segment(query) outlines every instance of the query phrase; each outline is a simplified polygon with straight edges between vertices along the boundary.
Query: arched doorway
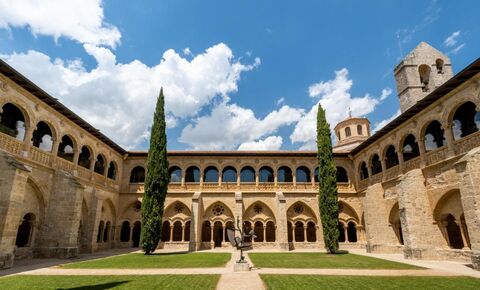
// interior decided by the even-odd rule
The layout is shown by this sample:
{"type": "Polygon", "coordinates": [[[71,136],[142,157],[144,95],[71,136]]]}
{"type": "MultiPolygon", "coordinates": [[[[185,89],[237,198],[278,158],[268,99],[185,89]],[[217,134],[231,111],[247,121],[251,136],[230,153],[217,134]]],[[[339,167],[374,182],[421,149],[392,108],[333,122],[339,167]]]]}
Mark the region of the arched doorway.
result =
{"type": "Polygon", "coordinates": [[[214,224],[214,230],[213,228],[214,234],[214,246],[216,247],[220,247],[222,246],[223,238],[223,226],[221,222],[220,221],[216,221],[214,224]]]}
{"type": "Polygon", "coordinates": [[[171,229],[170,231],[171,226],[169,221],[164,221],[162,225],[161,241],[165,242],[169,242],[171,238],[170,235],[171,229]]]}
{"type": "Polygon", "coordinates": [[[307,242],[316,242],[316,227],[314,223],[312,222],[308,222],[307,225],[307,242]]]}
{"type": "Polygon", "coordinates": [[[347,230],[348,240],[349,242],[353,243],[357,242],[357,231],[356,226],[353,222],[349,222],[347,226],[347,230]]]}
{"type": "Polygon", "coordinates": [[[133,228],[132,235],[133,247],[135,248],[139,247],[141,231],[141,223],[140,221],[136,221],[133,228]]]}
{"type": "Polygon", "coordinates": [[[295,223],[295,232],[294,230],[295,238],[295,242],[304,242],[305,240],[305,235],[304,224],[301,222],[299,221],[295,223]]]}
{"type": "Polygon", "coordinates": [[[128,242],[130,239],[130,231],[131,233],[130,224],[128,221],[124,221],[122,224],[120,234],[120,241],[123,242],[128,242]]]}
{"type": "Polygon", "coordinates": [[[182,223],[179,221],[175,221],[173,225],[173,228],[172,241],[177,242],[182,241],[182,236],[183,232],[182,223]]]}
{"type": "Polygon", "coordinates": [[[22,223],[19,226],[17,231],[16,244],[17,247],[29,247],[31,244],[31,240],[33,232],[33,224],[35,220],[35,216],[31,213],[29,213],[24,216],[22,223]]]}

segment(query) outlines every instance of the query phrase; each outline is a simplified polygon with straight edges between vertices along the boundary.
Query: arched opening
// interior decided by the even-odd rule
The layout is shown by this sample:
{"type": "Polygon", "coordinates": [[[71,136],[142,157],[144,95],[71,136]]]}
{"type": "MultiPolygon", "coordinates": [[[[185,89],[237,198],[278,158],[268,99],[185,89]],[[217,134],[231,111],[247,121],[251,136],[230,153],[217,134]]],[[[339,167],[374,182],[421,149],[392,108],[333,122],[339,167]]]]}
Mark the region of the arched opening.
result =
{"type": "Polygon", "coordinates": [[[141,166],[137,166],[131,170],[130,179],[130,183],[143,183],[145,180],[145,169],[141,166]]]}
{"type": "Polygon", "coordinates": [[[265,183],[270,182],[274,182],[274,176],[273,171],[270,167],[266,166],[263,167],[259,169],[259,182],[265,183]]]}
{"type": "Polygon", "coordinates": [[[177,241],[175,242],[182,241],[182,235],[183,231],[182,224],[180,221],[175,221],[173,225],[173,228],[172,241],[177,241]]]}
{"type": "Polygon", "coordinates": [[[443,74],[444,72],[444,61],[441,59],[436,59],[435,63],[436,63],[437,74],[443,74]]]}
{"type": "Polygon", "coordinates": [[[476,105],[472,102],[466,102],[459,107],[456,111],[453,117],[453,131],[455,140],[462,138],[471,134],[477,132],[480,125],[480,113],[476,109],[476,105]]]}
{"type": "Polygon", "coordinates": [[[430,66],[423,64],[421,66],[420,64],[418,71],[419,71],[420,83],[423,91],[425,92],[429,90],[430,76],[430,70],[431,72],[430,66]]]}
{"type": "MultiPolygon", "coordinates": [[[[249,221],[245,221],[244,224],[244,232],[248,234],[252,231],[252,226],[250,222],[249,221]]],[[[250,237],[246,237],[245,240],[245,242],[252,242],[252,238],[250,237]]]]}
{"type": "Polygon", "coordinates": [[[170,235],[170,222],[168,221],[164,221],[162,224],[161,241],[165,242],[169,242],[171,238],[170,235]]]}
{"type": "Polygon", "coordinates": [[[255,182],[255,170],[251,167],[247,166],[242,168],[240,174],[240,182],[246,182],[251,183],[255,182]]]}
{"type": "Polygon", "coordinates": [[[361,125],[357,125],[357,134],[360,136],[364,135],[363,134],[363,127],[361,125]]]}
{"type": "Polygon", "coordinates": [[[230,221],[226,223],[224,231],[225,242],[228,242],[229,241],[228,236],[227,229],[234,229],[234,225],[233,222],[230,221]]]}
{"type": "Polygon", "coordinates": [[[133,230],[132,231],[132,235],[133,247],[137,248],[138,247],[139,247],[141,231],[141,223],[140,221],[136,221],[134,224],[133,230]]]}
{"type": "Polygon", "coordinates": [[[187,221],[185,224],[184,231],[184,241],[190,241],[190,231],[191,221],[187,221]]]}
{"type": "Polygon", "coordinates": [[[319,173],[319,169],[317,166],[314,171],[314,180],[317,184],[319,181],[319,175],[318,177],[319,173]]]}
{"type": "Polygon", "coordinates": [[[351,131],[350,127],[346,127],[345,129],[345,133],[346,137],[350,137],[351,135],[351,131]]]}
{"type": "Polygon", "coordinates": [[[339,238],[339,242],[346,242],[346,239],[344,227],[343,223],[339,222],[338,225],[339,238]]]}
{"type": "Polygon", "coordinates": [[[109,241],[110,241],[110,237],[111,223],[110,221],[107,221],[104,231],[103,240],[105,243],[109,241]]]}
{"type": "Polygon", "coordinates": [[[173,166],[169,168],[169,170],[170,182],[175,183],[179,183],[181,182],[182,174],[181,169],[177,166],[173,166]]]}
{"type": "Polygon", "coordinates": [[[19,247],[29,247],[31,242],[31,238],[33,233],[33,226],[35,219],[35,215],[31,213],[27,213],[23,218],[22,222],[19,226],[17,231],[16,242],[16,246],[19,247]]]}
{"type": "Polygon", "coordinates": [[[293,242],[292,226],[292,224],[293,223],[289,222],[287,224],[287,234],[288,242],[293,242]]]}
{"type": "Polygon", "coordinates": [[[446,225],[446,231],[448,236],[449,246],[454,249],[461,249],[465,246],[462,239],[460,227],[458,225],[455,220],[455,218],[453,215],[449,214],[445,219],[446,225]]]}
{"type": "Polygon", "coordinates": [[[444,131],[442,128],[441,124],[437,120],[433,120],[435,121],[430,122],[428,126],[426,128],[424,136],[425,143],[425,147],[426,151],[430,151],[441,147],[445,145],[446,145],[446,140],[444,136],[444,131]]]}
{"type": "Polygon", "coordinates": [[[217,183],[218,181],[218,169],[213,166],[210,166],[205,169],[203,179],[204,177],[204,182],[209,183],[217,183]]]}
{"type": "Polygon", "coordinates": [[[305,242],[305,234],[304,225],[302,222],[298,221],[295,224],[295,241],[298,242],[305,242]]]}
{"type": "Polygon", "coordinates": [[[262,222],[258,221],[254,223],[254,230],[256,237],[254,240],[256,242],[263,242],[264,240],[264,227],[262,222]]]}
{"type": "Polygon", "coordinates": [[[104,155],[99,154],[96,159],[96,161],[94,167],[94,172],[99,174],[102,175],[105,173],[105,166],[106,162],[104,157],[102,156],[104,155]]]}
{"type": "Polygon", "coordinates": [[[198,167],[194,166],[189,166],[191,167],[188,167],[185,173],[185,182],[199,183],[200,181],[200,171],[198,167]]]}
{"type": "Polygon", "coordinates": [[[87,169],[90,169],[91,159],[91,152],[87,146],[83,146],[81,149],[79,156],[78,162],[78,166],[79,165],[87,169]]]}
{"type": "Polygon", "coordinates": [[[339,166],[337,167],[336,168],[336,174],[337,182],[340,183],[348,183],[349,181],[348,174],[345,168],[339,166]]]}
{"type": "Polygon", "coordinates": [[[205,242],[210,242],[211,240],[211,226],[209,221],[205,221],[202,226],[202,241],[205,242]]]}
{"type": "Polygon", "coordinates": [[[116,179],[117,171],[117,167],[115,162],[113,161],[111,161],[108,168],[107,175],[108,178],[114,180],[116,179]]]}
{"type": "Polygon", "coordinates": [[[310,171],[307,167],[303,166],[301,166],[296,169],[296,182],[305,182],[310,183],[311,181],[310,171]]]}
{"type": "Polygon", "coordinates": [[[74,146],[73,141],[69,136],[65,135],[62,138],[58,148],[57,155],[58,157],[62,158],[71,162],[73,162],[74,156],[74,146]]]}
{"type": "Polygon", "coordinates": [[[103,240],[104,228],[104,221],[100,221],[98,228],[97,239],[97,243],[99,243],[103,240]]]}
{"type": "Polygon", "coordinates": [[[398,156],[395,147],[392,145],[391,145],[387,148],[385,156],[386,168],[388,169],[395,166],[399,164],[398,156]]]}
{"type": "Polygon", "coordinates": [[[36,128],[33,133],[32,138],[32,145],[44,151],[50,152],[52,150],[53,142],[53,135],[52,131],[50,127],[46,122],[41,121],[37,124],[36,128]]]}
{"type": "Polygon", "coordinates": [[[237,174],[236,169],[230,166],[227,167],[222,170],[222,182],[227,183],[236,183],[237,181],[237,174]]]}
{"type": "Polygon", "coordinates": [[[266,236],[265,238],[266,242],[275,242],[276,238],[275,229],[275,225],[273,221],[268,221],[266,225],[266,236]]]}
{"type": "Polygon", "coordinates": [[[0,115],[0,132],[4,133],[22,141],[24,139],[26,127],[25,124],[25,117],[19,108],[11,103],[6,103],[2,108],[0,115]]]}
{"type": "Polygon", "coordinates": [[[316,242],[316,225],[311,221],[307,223],[307,241],[310,242],[316,242]]]}
{"type": "Polygon", "coordinates": [[[277,176],[278,182],[292,182],[293,180],[292,172],[290,168],[286,166],[283,166],[279,168],[277,172],[277,176]]]}
{"type": "Polygon", "coordinates": [[[359,172],[360,176],[360,180],[363,180],[368,178],[369,176],[367,166],[365,162],[362,162],[360,168],[359,172]]]}
{"type": "Polygon", "coordinates": [[[372,158],[371,164],[372,163],[371,167],[372,175],[374,175],[382,172],[382,165],[379,157],[378,154],[375,154],[372,158]]]}
{"type": "Polygon", "coordinates": [[[356,226],[353,222],[349,222],[347,228],[348,241],[353,243],[357,242],[357,231],[356,226]]]}
{"type": "Polygon", "coordinates": [[[402,229],[400,219],[400,215],[399,206],[397,202],[392,208],[389,215],[389,223],[392,228],[399,243],[399,244],[403,245],[404,244],[403,237],[402,229]]]}
{"type": "Polygon", "coordinates": [[[419,156],[420,155],[419,148],[418,144],[414,135],[410,134],[405,138],[405,139],[403,143],[403,150],[402,148],[403,153],[403,157],[404,161],[407,161],[419,156]]]}
{"type": "Polygon", "coordinates": [[[220,221],[216,221],[214,224],[214,233],[213,231],[214,237],[214,246],[217,247],[221,247],[223,240],[223,234],[224,232],[222,223],[220,221]]]}
{"type": "Polygon", "coordinates": [[[130,233],[131,231],[130,222],[126,221],[125,220],[122,224],[120,234],[120,241],[122,242],[126,242],[130,241],[130,233]]]}

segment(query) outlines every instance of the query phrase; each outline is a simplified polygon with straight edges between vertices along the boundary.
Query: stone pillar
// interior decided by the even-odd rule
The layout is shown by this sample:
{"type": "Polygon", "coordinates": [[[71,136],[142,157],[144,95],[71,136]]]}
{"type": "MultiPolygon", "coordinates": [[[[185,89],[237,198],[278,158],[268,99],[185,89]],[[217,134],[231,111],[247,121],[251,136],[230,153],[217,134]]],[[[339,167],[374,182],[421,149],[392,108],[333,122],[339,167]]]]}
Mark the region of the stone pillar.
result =
{"type": "Polygon", "coordinates": [[[457,221],[456,222],[457,225],[460,229],[463,245],[463,248],[461,248],[465,250],[468,249],[468,245],[465,233],[464,228],[461,222],[457,221]]]}
{"type": "Polygon", "coordinates": [[[426,153],[425,140],[422,136],[417,143],[418,144],[421,161],[421,167],[424,167],[426,164],[426,153]]]}
{"type": "Polygon", "coordinates": [[[415,169],[406,173],[400,177],[400,183],[396,186],[399,202],[400,219],[401,223],[404,242],[404,254],[405,258],[414,259],[435,259],[439,257],[435,249],[437,247],[441,247],[442,243],[442,239],[441,234],[437,226],[433,224],[432,220],[433,214],[429,202],[425,185],[425,179],[421,169],[415,169]]]}
{"type": "Polygon", "coordinates": [[[288,237],[288,229],[287,216],[286,199],[283,192],[277,191],[275,198],[277,211],[276,214],[277,219],[276,220],[276,240],[281,250],[289,250],[288,237]]]}
{"type": "Polygon", "coordinates": [[[397,246],[397,240],[395,233],[389,225],[389,218],[390,210],[397,200],[386,200],[384,196],[384,190],[381,182],[368,187],[365,193],[365,197],[363,202],[366,237],[366,248],[367,252],[388,253],[397,253],[401,251],[397,246]]]}
{"type": "Polygon", "coordinates": [[[169,239],[170,237],[170,242],[174,241],[173,240],[173,227],[174,229],[173,224],[170,224],[170,235],[169,239]]]}
{"type": "Polygon", "coordinates": [[[346,226],[343,227],[345,238],[345,242],[349,243],[347,242],[349,242],[348,231],[348,227],[346,226]]]}
{"type": "Polygon", "coordinates": [[[22,154],[24,157],[28,157],[29,152],[30,154],[30,149],[32,145],[33,131],[35,130],[36,126],[37,125],[27,126],[25,133],[23,146],[23,150],[22,154]]]}
{"type": "Polygon", "coordinates": [[[48,206],[45,212],[45,217],[44,222],[38,233],[36,240],[36,248],[33,250],[36,256],[44,258],[69,258],[78,256],[79,251],[78,244],[78,235],[82,212],[83,186],[69,173],[57,170],[54,174],[52,190],[49,197],[48,206]]]}
{"type": "Polygon", "coordinates": [[[292,239],[293,243],[294,243],[298,242],[296,241],[296,237],[295,233],[296,225],[294,224],[292,224],[292,239]]]}
{"type": "Polygon", "coordinates": [[[304,242],[307,242],[307,225],[304,225],[304,242]]]}
{"type": "Polygon", "coordinates": [[[261,242],[265,242],[266,240],[266,225],[263,225],[263,241],[261,242]]]}
{"type": "Polygon", "coordinates": [[[30,170],[24,165],[16,160],[12,155],[0,150],[0,170],[1,174],[0,179],[0,269],[9,268],[13,266],[14,260],[16,238],[18,227],[22,220],[21,212],[28,176],[30,170]]]}
{"type": "Polygon", "coordinates": [[[191,218],[190,231],[189,251],[196,251],[200,249],[201,241],[201,235],[202,225],[200,222],[200,217],[202,213],[201,209],[202,203],[201,196],[201,192],[195,192],[192,198],[191,218]]]}
{"type": "Polygon", "coordinates": [[[447,157],[453,157],[455,154],[455,150],[454,146],[455,144],[455,140],[453,132],[453,124],[451,123],[449,123],[445,126],[444,131],[448,149],[447,153],[447,157]]]}
{"type": "Polygon", "coordinates": [[[460,192],[463,210],[472,252],[472,264],[475,269],[480,270],[480,190],[480,148],[477,147],[469,152],[455,164],[456,171],[458,176],[460,192]]]}
{"type": "Polygon", "coordinates": [[[210,242],[213,243],[214,241],[214,227],[215,227],[214,223],[210,223],[211,237],[211,238],[210,242]]]}
{"type": "Polygon", "coordinates": [[[237,217],[239,220],[239,228],[240,226],[243,231],[243,214],[244,210],[243,197],[242,192],[239,191],[235,192],[235,199],[234,218],[234,228],[238,227],[237,226],[237,217]]]}
{"type": "Polygon", "coordinates": [[[185,225],[182,224],[182,237],[181,241],[184,242],[185,240],[185,225]]]}

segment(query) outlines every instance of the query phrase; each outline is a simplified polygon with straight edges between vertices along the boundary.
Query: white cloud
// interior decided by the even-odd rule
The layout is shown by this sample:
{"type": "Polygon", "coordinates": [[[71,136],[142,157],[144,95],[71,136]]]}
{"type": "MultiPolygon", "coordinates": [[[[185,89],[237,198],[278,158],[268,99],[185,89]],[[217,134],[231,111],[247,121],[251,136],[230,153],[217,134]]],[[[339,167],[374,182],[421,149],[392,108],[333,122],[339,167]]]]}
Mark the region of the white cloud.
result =
{"type": "Polygon", "coordinates": [[[150,67],[137,60],[124,64],[116,62],[115,55],[108,49],[88,44],[84,45],[85,51],[96,59],[97,67],[88,71],[80,60],[70,60],[52,59],[43,53],[31,50],[26,53],[5,55],[0,56],[22,73],[71,109],[114,140],[128,148],[137,147],[148,135],[156,100],[160,87],[164,88],[167,117],[167,126],[174,127],[178,120],[196,116],[199,110],[213,101],[217,95],[223,96],[236,91],[241,72],[252,70],[261,62],[258,58],[253,65],[246,65],[234,60],[232,50],[226,45],[221,43],[207,49],[204,53],[194,56],[190,62],[171,49],[165,52],[162,59],[157,65],[150,67]]]}
{"type": "MultiPolygon", "coordinates": [[[[234,149],[242,144],[252,142],[270,134],[275,133],[280,127],[290,125],[295,123],[300,119],[304,112],[303,110],[284,106],[277,110],[272,111],[262,119],[258,119],[252,110],[241,107],[236,104],[230,104],[228,98],[226,98],[214,107],[209,115],[198,117],[193,124],[187,125],[182,132],[179,141],[190,145],[194,149],[212,149],[216,150],[225,149],[234,149]]],[[[268,139],[270,143],[274,139],[268,139]]]]}
{"type": "Polygon", "coordinates": [[[452,47],[456,45],[458,41],[458,37],[460,36],[461,32],[460,30],[454,32],[444,40],[444,45],[448,47],[452,47]]]}
{"type": "Polygon", "coordinates": [[[286,98],[282,97],[278,99],[276,103],[277,107],[278,106],[284,103],[285,99],[286,98]]]}
{"type": "Polygon", "coordinates": [[[238,150],[251,150],[255,151],[262,150],[278,150],[282,147],[283,140],[281,136],[269,136],[262,140],[262,139],[255,141],[242,143],[238,148],[238,150]]]}
{"type": "Polygon", "coordinates": [[[376,123],[375,122],[374,128],[372,132],[374,133],[381,129],[396,118],[401,114],[401,111],[399,110],[397,110],[397,112],[389,118],[376,123]]]}
{"type": "Polygon", "coordinates": [[[344,68],[335,72],[335,78],[331,80],[321,82],[314,84],[309,87],[309,96],[320,100],[313,105],[308,113],[304,115],[296,125],[294,130],[290,137],[292,143],[302,143],[300,149],[312,149],[315,147],[316,130],[316,121],[318,106],[319,102],[326,111],[326,118],[332,128],[339,122],[347,117],[350,108],[353,116],[363,116],[372,112],[380,101],[368,94],[362,97],[351,97],[350,90],[353,84],[352,80],[348,78],[348,70],[344,68]]]}
{"type": "Polygon", "coordinates": [[[382,90],[380,98],[380,101],[382,101],[389,97],[392,93],[392,89],[388,87],[383,89],[382,90]]]}
{"type": "Polygon", "coordinates": [[[114,26],[105,22],[102,4],[102,0],[51,0],[47,1],[29,0],[0,0],[0,28],[9,29],[13,27],[28,27],[34,35],[42,35],[53,36],[56,41],[61,37],[65,37],[79,42],[114,47],[119,43],[121,36],[120,31],[114,26]]]}
{"type": "Polygon", "coordinates": [[[464,43],[463,43],[459,45],[450,51],[448,54],[457,54],[460,50],[464,48],[466,44],[464,43]]]}
{"type": "Polygon", "coordinates": [[[191,51],[188,47],[183,49],[183,54],[187,56],[192,55],[192,52],[191,51]]]}

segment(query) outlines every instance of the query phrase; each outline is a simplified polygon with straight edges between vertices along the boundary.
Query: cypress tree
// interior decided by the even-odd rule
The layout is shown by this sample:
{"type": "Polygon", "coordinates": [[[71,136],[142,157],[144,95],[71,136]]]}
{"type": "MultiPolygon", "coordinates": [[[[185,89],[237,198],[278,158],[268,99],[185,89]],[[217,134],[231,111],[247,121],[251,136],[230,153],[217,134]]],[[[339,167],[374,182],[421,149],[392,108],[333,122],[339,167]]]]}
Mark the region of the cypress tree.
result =
{"type": "Polygon", "coordinates": [[[147,165],[147,170],[145,182],[145,187],[141,211],[142,215],[141,245],[146,255],[150,254],[154,252],[161,238],[162,223],[162,219],[164,207],[164,202],[166,197],[169,181],[167,152],[166,127],[164,109],[164,97],[162,88],[158,97],[154,116],[153,125],[151,129],[150,145],[148,154],[147,165]]]}
{"type": "Polygon", "coordinates": [[[339,235],[338,228],[338,196],[336,178],[336,167],[333,158],[330,128],[325,116],[325,112],[319,103],[318,107],[317,120],[317,144],[318,150],[317,155],[319,167],[318,175],[319,183],[319,206],[323,230],[324,241],[327,252],[332,253],[336,253],[338,250],[338,239],[339,235]]]}

